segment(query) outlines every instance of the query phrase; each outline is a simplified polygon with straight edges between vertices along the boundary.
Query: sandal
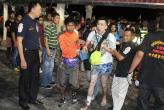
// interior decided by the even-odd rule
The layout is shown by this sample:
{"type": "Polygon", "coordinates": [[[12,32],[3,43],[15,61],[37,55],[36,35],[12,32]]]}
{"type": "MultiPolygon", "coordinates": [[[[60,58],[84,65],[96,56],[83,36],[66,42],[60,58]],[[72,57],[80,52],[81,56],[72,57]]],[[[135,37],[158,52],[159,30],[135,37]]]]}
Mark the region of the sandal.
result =
{"type": "Polygon", "coordinates": [[[80,108],[80,110],[89,110],[89,106],[85,106],[85,107],[80,108]]]}

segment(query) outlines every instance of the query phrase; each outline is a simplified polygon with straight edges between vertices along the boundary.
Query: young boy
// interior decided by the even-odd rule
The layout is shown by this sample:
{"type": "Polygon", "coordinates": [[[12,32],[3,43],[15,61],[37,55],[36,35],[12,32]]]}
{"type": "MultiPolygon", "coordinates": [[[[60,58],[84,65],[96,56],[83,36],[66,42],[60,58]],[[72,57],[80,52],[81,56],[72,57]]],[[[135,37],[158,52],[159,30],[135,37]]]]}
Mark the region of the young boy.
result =
{"type": "Polygon", "coordinates": [[[78,58],[78,40],[79,40],[78,36],[75,32],[74,30],[75,28],[75,20],[71,17],[67,17],[64,22],[66,29],[66,31],[62,34],[59,37],[58,42],[59,40],[59,45],[62,53],[62,57],[61,72],[59,75],[59,79],[61,92],[61,98],[60,103],[65,103],[65,94],[64,94],[67,84],[68,81],[70,85],[71,85],[72,91],[72,101],[75,102],[77,101],[76,96],[78,88],[79,90],[78,75],[79,71],[78,58]],[[67,79],[68,77],[68,80],[67,79]]]}
{"type": "Polygon", "coordinates": [[[112,90],[113,106],[114,107],[110,107],[109,110],[121,110],[122,107],[128,90],[129,84],[127,80],[128,72],[129,69],[134,56],[136,52],[135,43],[132,42],[133,38],[133,30],[130,28],[126,28],[124,32],[123,38],[123,42],[121,43],[119,51],[114,50],[110,49],[108,49],[113,55],[114,56],[117,58],[118,62],[116,69],[114,79],[113,77],[112,90]]]}

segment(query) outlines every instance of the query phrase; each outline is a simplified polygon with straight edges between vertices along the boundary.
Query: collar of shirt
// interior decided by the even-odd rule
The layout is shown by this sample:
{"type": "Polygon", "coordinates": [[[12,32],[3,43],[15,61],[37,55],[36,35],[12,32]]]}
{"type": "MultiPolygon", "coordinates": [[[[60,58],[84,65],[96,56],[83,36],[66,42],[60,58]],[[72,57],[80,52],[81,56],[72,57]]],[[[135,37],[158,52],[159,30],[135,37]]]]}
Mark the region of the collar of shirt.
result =
{"type": "Polygon", "coordinates": [[[106,32],[100,33],[98,33],[96,29],[96,34],[98,37],[102,37],[102,35],[106,32]]]}

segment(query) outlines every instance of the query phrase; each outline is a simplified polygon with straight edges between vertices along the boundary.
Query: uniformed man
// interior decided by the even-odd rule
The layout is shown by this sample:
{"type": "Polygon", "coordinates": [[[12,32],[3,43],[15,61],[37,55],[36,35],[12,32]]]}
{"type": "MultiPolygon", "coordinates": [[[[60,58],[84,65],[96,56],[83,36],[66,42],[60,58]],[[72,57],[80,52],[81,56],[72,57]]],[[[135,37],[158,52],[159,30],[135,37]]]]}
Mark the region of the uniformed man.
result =
{"type": "Polygon", "coordinates": [[[137,65],[141,63],[141,68],[139,72],[139,92],[137,104],[137,109],[135,110],[151,110],[149,109],[158,110],[164,110],[164,15],[161,15],[160,18],[159,23],[156,25],[159,25],[157,32],[154,32],[145,37],[141,45],[139,46],[138,51],[135,56],[129,70],[128,81],[131,85],[132,73],[137,66],[137,65]],[[153,95],[155,99],[155,101],[153,104],[152,108],[150,108],[150,102],[149,100],[151,95],[153,95]]]}
{"type": "Polygon", "coordinates": [[[39,51],[38,53],[39,45],[39,40],[38,27],[37,23],[35,19],[39,17],[41,13],[41,7],[39,3],[35,2],[31,2],[28,7],[29,11],[28,15],[23,18],[18,27],[17,39],[18,41],[18,47],[20,58],[20,66],[21,68],[19,80],[19,105],[25,110],[31,109],[30,108],[28,104],[29,103],[36,104],[40,104],[42,103],[37,100],[37,96],[39,88],[39,51]]]}

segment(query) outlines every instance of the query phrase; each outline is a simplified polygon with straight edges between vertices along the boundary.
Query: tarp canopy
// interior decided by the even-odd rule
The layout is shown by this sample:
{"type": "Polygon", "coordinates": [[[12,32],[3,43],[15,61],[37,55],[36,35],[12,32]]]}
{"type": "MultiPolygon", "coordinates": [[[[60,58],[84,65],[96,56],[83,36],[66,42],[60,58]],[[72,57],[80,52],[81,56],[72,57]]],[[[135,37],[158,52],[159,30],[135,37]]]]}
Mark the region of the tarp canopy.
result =
{"type": "MultiPolygon", "coordinates": [[[[38,1],[42,3],[60,3],[75,4],[85,4],[98,5],[102,5],[117,6],[135,7],[151,8],[160,8],[164,9],[164,0],[36,0],[34,1],[38,1]]],[[[1,0],[1,2],[17,3],[27,3],[35,0],[1,0]]]]}

